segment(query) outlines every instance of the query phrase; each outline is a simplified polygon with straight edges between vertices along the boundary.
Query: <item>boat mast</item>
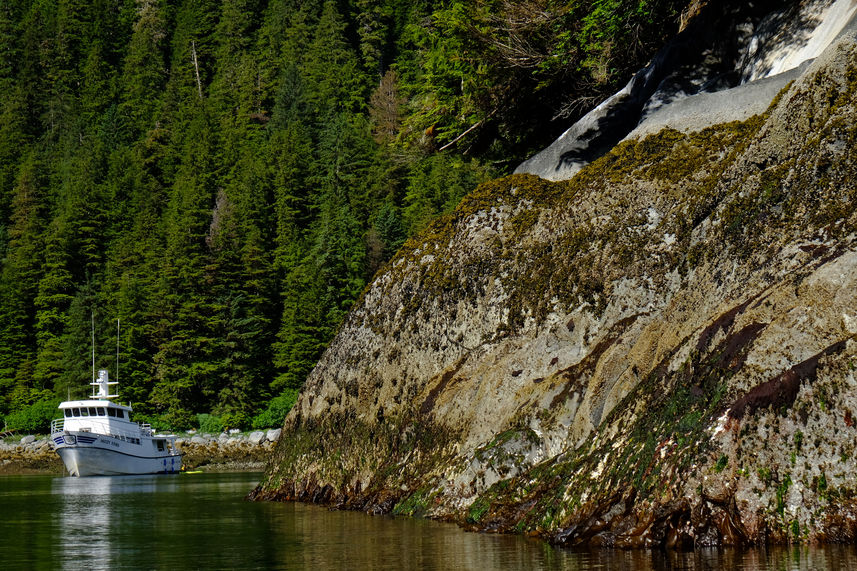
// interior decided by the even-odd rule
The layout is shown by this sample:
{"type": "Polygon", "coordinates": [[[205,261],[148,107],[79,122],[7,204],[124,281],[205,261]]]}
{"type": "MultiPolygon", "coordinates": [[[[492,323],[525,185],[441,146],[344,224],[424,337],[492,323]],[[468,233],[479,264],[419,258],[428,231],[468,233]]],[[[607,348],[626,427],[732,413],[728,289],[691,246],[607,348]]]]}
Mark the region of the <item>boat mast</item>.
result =
{"type": "Polygon", "coordinates": [[[117,333],[116,356],[116,367],[115,376],[117,383],[119,380],[119,359],[120,337],[120,318],[117,318],[117,333]]]}
{"type": "Polygon", "coordinates": [[[95,369],[95,343],[94,320],[94,310],[91,314],[91,340],[92,362],[92,382],[95,382],[96,378],[95,369]]]}

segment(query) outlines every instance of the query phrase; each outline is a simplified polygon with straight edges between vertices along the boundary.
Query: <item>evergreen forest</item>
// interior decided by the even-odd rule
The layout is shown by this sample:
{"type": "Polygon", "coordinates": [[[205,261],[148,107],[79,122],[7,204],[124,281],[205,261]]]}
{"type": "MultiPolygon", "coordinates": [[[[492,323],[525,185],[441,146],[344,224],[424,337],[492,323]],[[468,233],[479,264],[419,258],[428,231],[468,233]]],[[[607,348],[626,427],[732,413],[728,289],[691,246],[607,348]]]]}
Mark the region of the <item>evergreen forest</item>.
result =
{"type": "Polygon", "coordinates": [[[655,0],[0,0],[0,426],[44,433],[59,401],[89,395],[93,363],[120,381],[119,398],[157,428],[188,429],[216,419],[218,427],[259,428],[280,425],[307,376],[366,284],[402,245],[483,181],[506,174],[626,81],[676,29],[685,0],[655,0]]]}

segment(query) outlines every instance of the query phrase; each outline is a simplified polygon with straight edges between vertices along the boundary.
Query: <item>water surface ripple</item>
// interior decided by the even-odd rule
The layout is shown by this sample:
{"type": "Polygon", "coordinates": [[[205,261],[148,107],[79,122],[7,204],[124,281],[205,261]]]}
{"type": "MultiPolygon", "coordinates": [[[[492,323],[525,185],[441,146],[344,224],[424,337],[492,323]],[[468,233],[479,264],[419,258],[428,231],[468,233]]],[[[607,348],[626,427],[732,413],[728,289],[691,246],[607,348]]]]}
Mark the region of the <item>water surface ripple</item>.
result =
{"type": "Polygon", "coordinates": [[[503,569],[638,570],[644,569],[727,570],[800,570],[857,568],[857,549],[853,546],[838,546],[741,550],[729,549],[676,553],[658,551],[572,550],[557,548],[529,538],[464,532],[453,525],[418,519],[370,516],[360,513],[330,511],[317,506],[289,503],[252,503],[242,499],[262,476],[256,473],[75,478],[44,476],[0,476],[0,566],[4,569],[416,569],[503,569]]]}

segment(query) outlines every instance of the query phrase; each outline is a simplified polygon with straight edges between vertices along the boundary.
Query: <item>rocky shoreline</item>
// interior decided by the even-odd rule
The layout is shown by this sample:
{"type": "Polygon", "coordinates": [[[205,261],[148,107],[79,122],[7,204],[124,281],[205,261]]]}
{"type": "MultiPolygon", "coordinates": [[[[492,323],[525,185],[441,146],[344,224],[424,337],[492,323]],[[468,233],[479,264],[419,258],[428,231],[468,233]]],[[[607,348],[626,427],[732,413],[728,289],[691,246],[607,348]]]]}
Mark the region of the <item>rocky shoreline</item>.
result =
{"type": "Polygon", "coordinates": [[[219,435],[203,434],[179,438],[175,441],[183,453],[183,464],[186,470],[225,471],[263,470],[281,434],[281,429],[271,429],[266,431],[256,431],[249,433],[223,433],[219,435]]]}
{"type": "MultiPolygon", "coordinates": [[[[199,434],[183,436],[176,439],[177,445],[183,453],[183,465],[186,470],[223,471],[241,471],[262,470],[281,433],[280,428],[247,433],[199,434]]],[[[0,440],[0,475],[45,473],[60,475],[64,473],[64,469],[47,436],[26,435],[19,440],[9,439],[0,440]]]]}

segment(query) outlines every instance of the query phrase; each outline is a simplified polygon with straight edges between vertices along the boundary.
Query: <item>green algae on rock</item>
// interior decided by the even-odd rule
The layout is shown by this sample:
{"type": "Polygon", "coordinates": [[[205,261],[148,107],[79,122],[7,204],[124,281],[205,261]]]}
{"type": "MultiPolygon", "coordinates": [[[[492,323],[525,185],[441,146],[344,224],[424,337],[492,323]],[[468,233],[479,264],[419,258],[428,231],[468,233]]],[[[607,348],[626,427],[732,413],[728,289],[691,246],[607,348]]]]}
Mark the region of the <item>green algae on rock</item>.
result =
{"type": "Polygon", "coordinates": [[[419,515],[455,521],[474,529],[533,534],[562,544],[634,547],[676,547],[806,541],[857,540],[857,425],[857,212],[857,43],[844,37],[781,94],[765,115],[688,134],[666,129],[641,141],[626,141],[566,182],[551,183],[530,175],[516,175],[482,185],[453,212],[410,241],[367,289],[308,380],[255,498],[304,500],[375,512],[419,515]]]}

